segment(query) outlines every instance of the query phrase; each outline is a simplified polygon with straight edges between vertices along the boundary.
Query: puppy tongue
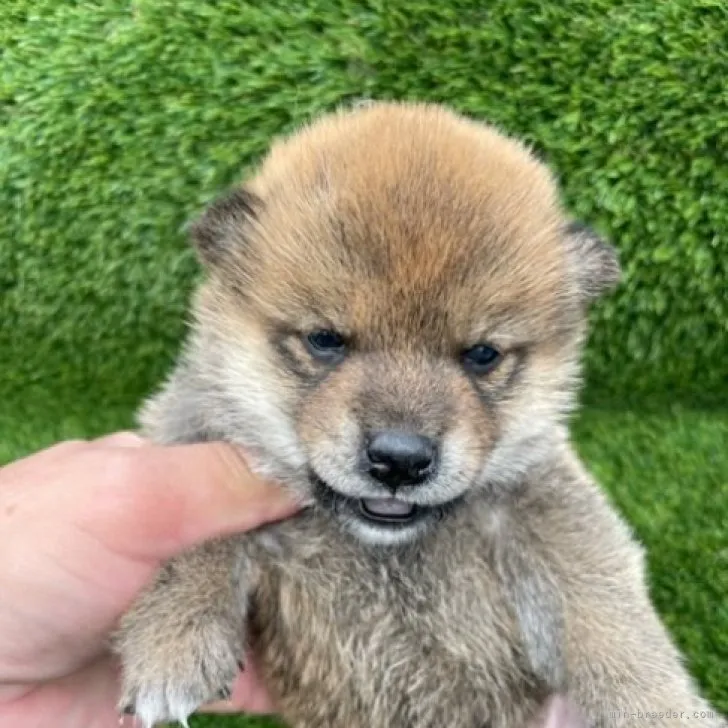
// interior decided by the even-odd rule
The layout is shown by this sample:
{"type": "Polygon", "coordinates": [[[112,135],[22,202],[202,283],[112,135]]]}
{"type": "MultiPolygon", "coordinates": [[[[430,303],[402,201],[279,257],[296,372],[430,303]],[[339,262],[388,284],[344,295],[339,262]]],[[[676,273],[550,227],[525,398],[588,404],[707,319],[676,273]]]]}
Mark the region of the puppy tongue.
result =
{"type": "Polygon", "coordinates": [[[386,516],[407,516],[411,514],[414,509],[413,505],[401,501],[393,498],[383,498],[381,499],[363,499],[363,503],[366,509],[371,513],[375,515],[386,516]]]}

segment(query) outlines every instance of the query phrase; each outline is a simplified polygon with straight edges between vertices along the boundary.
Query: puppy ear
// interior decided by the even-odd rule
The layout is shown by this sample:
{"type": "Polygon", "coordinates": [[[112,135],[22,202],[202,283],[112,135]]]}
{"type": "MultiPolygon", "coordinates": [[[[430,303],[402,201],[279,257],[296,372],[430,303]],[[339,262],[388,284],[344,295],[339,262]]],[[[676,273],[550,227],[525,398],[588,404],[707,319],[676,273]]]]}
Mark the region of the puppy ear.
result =
{"type": "Polygon", "coordinates": [[[580,222],[572,222],[566,228],[566,242],[573,265],[576,272],[582,299],[587,304],[615,288],[621,278],[621,270],[617,250],[590,227],[580,222]]]}
{"type": "Polygon", "coordinates": [[[195,247],[203,263],[212,266],[220,263],[231,249],[244,244],[246,235],[251,225],[255,221],[263,203],[259,197],[243,187],[232,190],[212,203],[198,219],[189,225],[189,232],[195,247]]]}

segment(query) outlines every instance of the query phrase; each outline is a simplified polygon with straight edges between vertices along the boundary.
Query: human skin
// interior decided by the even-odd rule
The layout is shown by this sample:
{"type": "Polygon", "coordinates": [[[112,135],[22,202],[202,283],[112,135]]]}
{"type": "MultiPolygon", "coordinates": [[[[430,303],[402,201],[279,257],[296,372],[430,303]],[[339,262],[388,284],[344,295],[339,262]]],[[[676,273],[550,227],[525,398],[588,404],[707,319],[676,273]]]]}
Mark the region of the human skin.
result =
{"type": "MultiPolygon", "coordinates": [[[[119,724],[117,705],[119,689],[118,666],[108,651],[108,638],[118,620],[165,560],[210,538],[248,530],[291,515],[300,507],[281,488],[254,477],[238,450],[220,443],[164,447],[153,445],[130,433],[117,433],[98,440],[61,443],[0,469],[0,656],[0,726],[74,728],[116,728],[119,724]]],[[[270,713],[276,711],[255,670],[255,656],[249,655],[229,701],[206,707],[208,711],[270,713]]],[[[543,728],[579,728],[572,709],[558,698],[545,710],[543,728]]],[[[123,721],[132,726],[131,716],[123,721]]]]}
{"type": "MultiPolygon", "coordinates": [[[[118,668],[107,650],[107,639],[119,618],[165,559],[212,537],[243,531],[292,514],[298,507],[277,487],[253,477],[239,452],[223,444],[208,444],[167,447],[152,446],[131,433],[119,433],[93,442],[65,442],[0,469],[0,724],[23,727],[52,725],[56,728],[109,728],[118,726],[118,668]]],[[[274,712],[266,692],[256,677],[254,659],[249,659],[228,704],[211,707],[215,710],[274,712]]]]}

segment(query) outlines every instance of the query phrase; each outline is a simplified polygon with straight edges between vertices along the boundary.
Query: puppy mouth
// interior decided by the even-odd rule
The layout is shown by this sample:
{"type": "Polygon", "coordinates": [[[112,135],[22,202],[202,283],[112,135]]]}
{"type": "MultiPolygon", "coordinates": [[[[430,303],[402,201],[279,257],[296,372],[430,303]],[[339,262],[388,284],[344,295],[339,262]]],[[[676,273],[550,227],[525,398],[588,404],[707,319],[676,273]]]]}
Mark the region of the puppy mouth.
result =
{"type": "Polygon", "coordinates": [[[366,498],[359,501],[359,511],[362,516],[367,519],[379,523],[406,523],[415,520],[418,507],[413,504],[404,502],[394,498],[366,498]]]}
{"type": "Polygon", "coordinates": [[[310,478],[316,499],[322,506],[336,515],[350,518],[375,526],[382,530],[395,531],[412,527],[423,522],[432,522],[440,520],[455,507],[460,498],[438,505],[423,505],[410,503],[394,497],[376,497],[356,498],[344,494],[330,486],[316,474],[312,472],[310,478]]]}

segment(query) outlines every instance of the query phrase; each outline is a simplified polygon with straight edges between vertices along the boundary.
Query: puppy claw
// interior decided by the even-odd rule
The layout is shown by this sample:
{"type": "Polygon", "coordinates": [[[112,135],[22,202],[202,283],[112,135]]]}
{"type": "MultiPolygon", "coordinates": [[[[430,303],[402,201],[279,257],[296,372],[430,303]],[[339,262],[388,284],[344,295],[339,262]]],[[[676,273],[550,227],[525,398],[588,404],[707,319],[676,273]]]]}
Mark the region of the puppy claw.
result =
{"type": "Polygon", "coordinates": [[[124,656],[124,691],[121,703],[126,714],[135,716],[147,728],[169,721],[176,721],[185,726],[189,716],[202,706],[217,699],[228,700],[232,694],[232,686],[237,675],[235,653],[238,646],[223,640],[215,641],[213,633],[201,629],[201,633],[193,632],[178,654],[164,655],[170,659],[161,658],[144,660],[128,651],[124,656]]]}
{"type": "Polygon", "coordinates": [[[238,672],[238,662],[244,647],[240,626],[234,619],[211,619],[207,613],[180,616],[168,613],[166,601],[161,600],[129,614],[116,637],[115,650],[122,661],[122,690],[119,706],[129,706],[140,723],[147,728],[172,721],[185,725],[189,717],[202,706],[220,698],[228,699],[238,672]]]}

